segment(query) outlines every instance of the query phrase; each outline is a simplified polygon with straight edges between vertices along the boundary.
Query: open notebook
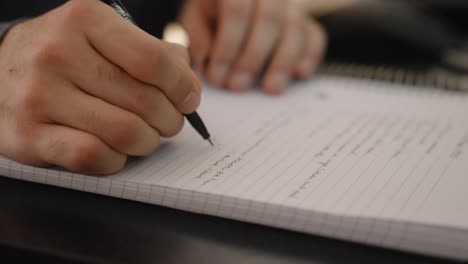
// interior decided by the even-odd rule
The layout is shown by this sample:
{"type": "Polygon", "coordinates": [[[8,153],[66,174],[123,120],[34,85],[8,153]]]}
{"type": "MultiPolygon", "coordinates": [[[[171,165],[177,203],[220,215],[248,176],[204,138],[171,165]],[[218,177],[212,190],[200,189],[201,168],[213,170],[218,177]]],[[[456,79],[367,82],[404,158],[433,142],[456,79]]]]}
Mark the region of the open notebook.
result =
{"type": "Polygon", "coordinates": [[[207,87],[204,94],[204,101],[200,111],[215,140],[214,148],[200,138],[190,126],[186,126],[180,135],[173,139],[165,141],[157,152],[148,158],[131,160],[122,173],[107,177],[93,177],[74,174],[62,171],[33,168],[0,158],[0,174],[14,178],[171,207],[184,210],[329,237],[424,254],[468,261],[468,96],[460,93],[425,89],[381,82],[322,76],[308,82],[294,84],[282,98],[266,96],[257,91],[238,95],[207,87]]]}

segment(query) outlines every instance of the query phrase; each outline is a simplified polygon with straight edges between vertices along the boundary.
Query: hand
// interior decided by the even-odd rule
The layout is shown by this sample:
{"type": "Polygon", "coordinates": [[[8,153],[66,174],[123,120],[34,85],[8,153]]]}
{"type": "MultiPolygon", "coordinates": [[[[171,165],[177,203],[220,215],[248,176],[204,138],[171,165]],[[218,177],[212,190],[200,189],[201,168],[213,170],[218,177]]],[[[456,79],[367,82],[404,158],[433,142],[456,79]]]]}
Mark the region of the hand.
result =
{"type": "Polygon", "coordinates": [[[314,72],[322,57],[325,49],[326,37],[324,32],[319,24],[305,17],[291,1],[285,0],[187,0],[180,17],[180,21],[188,33],[190,41],[190,52],[196,67],[199,71],[205,74],[210,81],[217,85],[223,85],[234,91],[241,91],[249,89],[262,74],[261,85],[263,90],[269,93],[276,94],[283,92],[291,78],[307,78],[314,72]]]}
{"type": "Polygon", "coordinates": [[[25,163],[38,166],[57,165],[73,171],[95,174],[107,174],[117,172],[124,166],[127,156],[142,156],[153,152],[160,142],[160,136],[172,136],[179,132],[183,125],[183,113],[192,113],[200,103],[201,86],[188,64],[188,53],[181,47],[163,42],[147,34],[122,18],[116,11],[99,1],[89,0],[71,0],[66,4],[42,16],[13,27],[0,45],[0,154],[25,163]]]}

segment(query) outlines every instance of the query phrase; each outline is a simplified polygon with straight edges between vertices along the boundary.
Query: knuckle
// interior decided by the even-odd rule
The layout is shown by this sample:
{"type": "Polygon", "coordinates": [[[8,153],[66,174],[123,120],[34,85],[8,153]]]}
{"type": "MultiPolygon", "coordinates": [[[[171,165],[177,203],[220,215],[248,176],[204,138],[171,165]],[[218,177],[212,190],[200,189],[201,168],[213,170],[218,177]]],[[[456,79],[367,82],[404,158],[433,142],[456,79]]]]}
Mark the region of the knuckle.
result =
{"type": "Polygon", "coordinates": [[[137,59],[133,58],[128,64],[127,70],[130,75],[137,79],[141,81],[145,81],[148,80],[148,76],[150,76],[152,72],[145,62],[137,59]]]}
{"type": "Polygon", "coordinates": [[[30,56],[29,57],[32,65],[38,67],[51,66],[58,65],[62,65],[66,64],[63,54],[63,50],[67,48],[58,41],[54,40],[50,40],[37,45],[31,48],[30,56]]]}
{"type": "Polygon", "coordinates": [[[155,73],[155,69],[158,69],[158,65],[164,65],[164,58],[165,54],[163,52],[155,51],[156,49],[148,47],[142,44],[141,46],[131,59],[129,60],[127,69],[128,73],[137,79],[143,81],[147,81],[152,79],[152,77],[155,73]]]}
{"type": "Polygon", "coordinates": [[[146,44],[142,43],[136,52],[135,52],[133,57],[129,60],[127,69],[128,73],[137,79],[144,81],[147,81],[153,79],[153,76],[158,70],[167,65],[167,51],[157,44],[159,42],[155,42],[151,44],[146,44]]]}
{"type": "Polygon", "coordinates": [[[79,25],[89,20],[90,16],[94,11],[93,5],[97,1],[87,0],[70,0],[63,8],[61,13],[63,21],[67,24],[75,25],[79,25]]]}
{"type": "Polygon", "coordinates": [[[48,140],[47,145],[48,151],[50,154],[50,162],[54,162],[59,161],[64,154],[64,153],[68,153],[68,148],[67,148],[69,143],[66,141],[61,140],[55,137],[49,137],[48,140]]]}
{"type": "Polygon", "coordinates": [[[171,125],[167,127],[162,135],[165,137],[172,137],[178,134],[182,129],[184,125],[184,117],[181,115],[177,115],[177,116],[173,118],[171,125]]]}
{"type": "Polygon", "coordinates": [[[23,88],[18,91],[15,104],[16,106],[17,114],[24,117],[25,116],[29,117],[35,114],[38,114],[39,109],[43,109],[44,102],[43,98],[47,91],[46,91],[45,87],[38,82],[33,81],[32,83],[26,84],[23,88]]]}
{"type": "MultiPolygon", "coordinates": [[[[152,42],[152,45],[143,45],[137,55],[132,57],[131,61],[129,61],[127,72],[133,77],[143,82],[159,87],[170,100],[177,105],[183,102],[193,87],[194,83],[189,73],[190,70],[188,66],[181,65],[170,56],[168,48],[164,46],[161,42],[152,42]],[[144,50],[151,51],[149,52],[144,52],[144,50]],[[157,47],[156,49],[154,43],[156,43],[157,47]]],[[[155,106],[149,103],[149,107],[153,107],[155,106]]]]}
{"type": "Polygon", "coordinates": [[[85,138],[81,138],[79,142],[75,145],[75,147],[71,149],[69,157],[67,163],[70,169],[77,171],[78,170],[87,170],[92,169],[96,162],[99,158],[99,154],[101,153],[102,143],[97,138],[91,137],[87,137],[85,138]]]}
{"type": "Polygon", "coordinates": [[[151,90],[156,90],[156,88],[152,87],[141,87],[144,89],[136,89],[135,94],[135,99],[133,103],[133,108],[137,110],[136,111],[143,119],[147,119],[149,116],[158,111],[158,107],[159,105],[155,99],[151,94],[151,90]]]}
{"type": "Polygon", "coordinates": [[[67,142],[65,141],[59,140],[56,138],[50,138],[50,139],[47,146],[50,152],[53,156],[53,160],[58,160],[60,154],[61,156],[62,154],[67,152],[67,142]]]}
{"type": "Polygon", "coordinates": [[[122,117],[114,120],[109,127],[108,136],[111,145],[120,150],[127,150],[137,142],[139,133],[139,124],[137,118],[131,117],[133,116],[127,117],[122,117]]]}

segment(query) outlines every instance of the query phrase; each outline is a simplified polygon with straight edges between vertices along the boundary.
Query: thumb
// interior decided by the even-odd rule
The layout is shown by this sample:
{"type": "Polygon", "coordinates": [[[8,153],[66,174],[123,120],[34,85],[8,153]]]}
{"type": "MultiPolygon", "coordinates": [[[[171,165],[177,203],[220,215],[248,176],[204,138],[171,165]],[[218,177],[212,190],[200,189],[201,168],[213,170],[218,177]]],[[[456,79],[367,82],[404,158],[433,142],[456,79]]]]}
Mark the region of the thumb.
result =
{"type": "Polygon", "coordinates": [[[194,83],[196,90],[201,93],[202,87],[201,83],[198,78],[196,74],[193,71],[190,66],[190,58],[189,53],[185,47],[179,44],[172,43],[164,41],[163,43],[176,61],[177,64],[181,70],[182,71],[191,75],[192,80],[194,83]]]}
{"type": "Polygon", "coordinates": [[[188,65],[190,65],[190,56],[188,50],[183,46],[179,44],[178,44],[165,41],[163,43],[167,48],[171,54],[171,55],[175,57],[179,60],[183,62],[188,65]]]}

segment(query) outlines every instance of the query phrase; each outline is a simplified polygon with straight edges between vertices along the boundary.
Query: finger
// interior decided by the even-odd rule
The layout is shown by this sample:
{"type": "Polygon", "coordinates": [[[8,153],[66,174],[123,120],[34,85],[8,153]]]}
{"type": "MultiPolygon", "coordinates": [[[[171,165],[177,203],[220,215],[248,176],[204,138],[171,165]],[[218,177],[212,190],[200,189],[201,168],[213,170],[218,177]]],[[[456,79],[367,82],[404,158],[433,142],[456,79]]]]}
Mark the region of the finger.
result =
{"type": "Polygon", "coordinates": [[[324,56],[326,45],[326,34],[322,27],[318,23],[314,21],[306,21],[306,45],[299,61],[295,66],[294,73],[295,76],[302,79],[309,77],[317,68],[321,62],[324,56]]]}
{"type": "Polygon", "coordinates": [[[268,68],[262,82],[262,86],[263,90],[269,93],[274,94],[282,93],[288,84],[292,73],[293,67],[299,58],[299,56],[304,46],[304,30],[303,23],[301,23],[301,17],[295,8],[290,8],[288,11],[287,22],[282,34],[281,40],[279,41],[279,45],[274,54],[271,64],[268,68]]]}
{"type": "Polygon", "coordinates": [[[207,60],[209,52],[211,49],[213,38],[213,36],[211,32],[209,23],[204,14],[199,4],[198,6],[196,1],[189,1],[184,8],[181,13],[181,24],[185,29],[189,37],[190,42],[189,47],[190,54],[192,55],[194,65],[202,74],[205,70],[205,63],[207,60]]]}
{"type": "Polygon", "coordinates": [[[185,71],[189,72],[192,76],[192,78],[194,81],[198,91],[202,91],[202,86],[200,81],[197,75],[191,70],[190,59],[190,55],[186,48],[181,45],[173,43],[165,42],[162,43],[167,46],[169,50],[176,58],[176,62],[179,67],[185,71]]]}
{"type": "Polygon", "coordinates": [[[223,0],[220,5],[219,21],[219,25],[212,52],[210,55],[210,59],[208,71],[208,79],[217,85],[222,85],[227,77],[228,72],[239,53],[244,42],[248,31],[248,27],[252,13],[254,1],[244,0],[223,0]]]}
{"type": "Polygon", "coordinates": [[[228,81],[228,87],[233,90],[247,90],[253,83],[266,63],[275,46],[279,36],[284,18],[283,14],[285,5],[283,0],[262,0],[257,2],[256,13],[254,17],[253,28],[248,37],[246,42],[246,46],[242,52],[238,60],[236,61],[234,69],[230,75],[228,81]]]}
{"type": "Polygon", "coordinates": [[[53,100],[55,107],[48,108],[47,116],[52,122],[60,124],[84,131],[96,136],[118,152],[134,156],[144,156],[152,153],[159,144],[160,138],[159,132],[154,129],[147,124],[138,116],[125,110],[110,104],[98,98],[86,94],[82,92],[76,87],[65,87],[66,83],[60,90],[55,92],[53,100]]]}
{"type": "Polygon", "coordinates": [[[99,1],[85,1],[92,7],[87,7],[86,4],[78,4],[82,1],[73,1],[69,3],[69,12],[71,17],[86,17],[87,20],[82,27],[86,38],[96,50],[114,64],[122,68],[133,77],[141,81],[160,88],[175,106],[181,111],[185,113],[191,113],[197,108],[200,102],[200,90],[190,71],[179,68],[173,57],[165,45],[161,41],[128,22],[110,7],[99,1]]]}
{"type": "Polygon", "coordinates": [[[182,114],[158,88],[139,81],[133,78],[127,73],[118,67],[112,64],[93,50],[89,50],[81,53],[80,60],[72,60],[74,70],[63,72],[70,80],[88,94],[101,99],[111,104],[119,107],[137,115],[147,123],[166,137],[173,136],[179,132],[183,126],[184,120],[182,114]]]}
{"type": "Polygon", "coordinates": [[[190,57],[189,53],[185,47],[181,45],[176,43],[172,43],[164,41],[163,42],[163,43],[174,56],[179,59],[180,62],[186,65],[190,66],[190,57]]]}
{"type": "Polygon", "coordinates": [[[108,146],[100,139],[88,133],[65,126],[45,124],[41,124],[35,131],[35,140],[31,150],[44,162],[50,165],[56,165],[69,170],[89,174],[110,174],[118,172],[124,167],[126,160],[126,155],[119,153],[108,146]]]}
{"type": "MultiPolygon", "coordinates": [[[[173,55],[176,59],[175,62],[178,66],[181,69],[191,75],[191,78],[193,81],[197,91],[201,94],[202,88],[201,82],[198,77],[192,69],[191,67],[190,60],[190,55],[186,48],[181,45],[173,43],[163,42],[163,44],[167,46],[168,49],[173,55]]],[[[198,102],[197,100],[199,106],[200,103],[200,97],[198,97],[198,102]]],[[[195,110],[191,112],[183,112],[186,113],[193,113],[195,110]]]]}

